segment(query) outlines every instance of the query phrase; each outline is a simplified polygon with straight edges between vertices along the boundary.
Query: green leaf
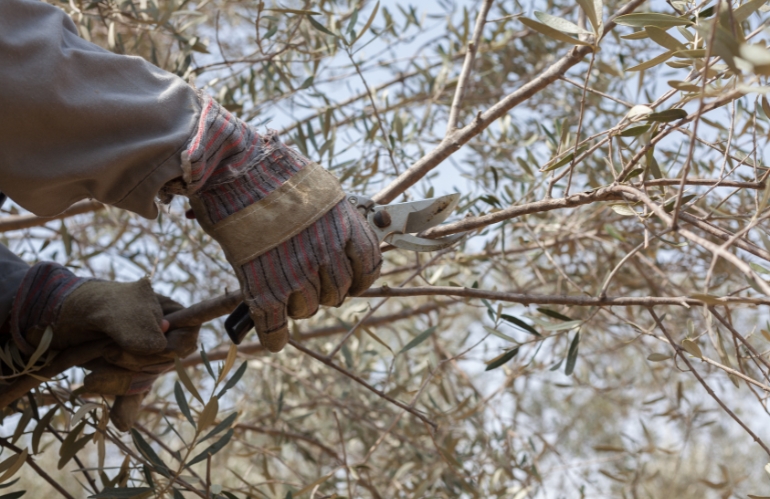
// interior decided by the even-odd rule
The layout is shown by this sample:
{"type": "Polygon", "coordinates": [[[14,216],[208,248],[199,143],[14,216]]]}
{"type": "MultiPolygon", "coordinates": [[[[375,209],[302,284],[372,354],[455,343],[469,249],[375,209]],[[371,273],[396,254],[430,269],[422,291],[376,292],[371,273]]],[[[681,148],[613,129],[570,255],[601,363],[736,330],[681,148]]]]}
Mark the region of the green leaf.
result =
{"type": "Polygon", "coordinates": [[[694,23],[688,19],[659,13],[634,13],[615,17],[614,22],[621,25],[640,28],[650,26],[661,28],[669,28],[679,26],[692,25],[694,23]]]}
{"type": "Polygon", "coordinates": [[[60,458],[58,462],[57,469],[61,470],[87,443],[92,440],[93,434],[88,434],[75,441],[70,443],[65,447],[64,442],[62,445],[60,454],[60,458]]]}
{"type": "Polygon", "coordinates": [[[573,373],[577,358],[579,346],[580,336],[579,330],[575,335],[570,345],[567,357],[565,368],[565,373],[568,377],[573,373]]]}
{"type": "Polygon", "coordinates": [[[702,359],[702,352],[697,343],[693,340],[688,338],[682,341],[681,345],[683,348],[685,350],[692,355],[697,358],[702,359]]]}
{"type": "Polygon", "coordinates": [[[403,347],[399,352],[399,354],[403,353],[413,348],[418,345],[424,341],[434,333],[437,327],[438,326],[433,326],[424,331],[417,336],[403,347]]]}
{"type": "Polygon", "coordinates": [[[309,76],[311,77],[306,78],[299,87],[299,91],[307,88],[311,86],[314,80],[314,76],[309,76]]]}
{"type": "Polygon", "coordinates": [[[25,495],[27,491],[16,491],[18,492],[13,492],[0,496],[0,499],[17,499],[25,495]]]}
{"type": "Polygon", "coordinates": [[[274,12],[283,13],[312,16],[321,15],[321,13],[314,11],[297,9],[279,8],[266,8],[265,11],[269,11],[274,12]]]}
{"type": "Polygon", "coordinates": [[[233,412],[223,420],[201,439],[200,438],[200,442],[204,441],[214,436],[225,429],[230,428],[238,416],[238,412],[233,412]]]}
{"type": "Polygon", "coordinates": [[[659,353],[651,353],[653,354],[648,355],[647,360],[651,362],[660,362],[668,360],[672,358],[672,357],[673,356],[659,353]]]}
{"type": "Polygon", "coordinates": [[[735,22],[738,23],[745,21],[751,14],[755,12],[767,2],[767,0],[751,0],[736,8],[732,13],[732,17],[735,22]]]}
{"type": "Polygon", "coordinates": [[[602,4],[601,0],[577,0],[577,2],[583,10],[594,29],[594,33],[599,33],[602,25],[602,4]]]}
{"type": "Polygon", "coordinates": [[[656,43],[669,50],[677,51],[680,50],[686,50],[686,46],[681,42],[666,32],[666,30],[652,26],[649,26],[645,28],[650,38],[656,43]]]}
{"type": "Polygon", "coordinates": [[[575,320],[562,314],[547,308],[542,307],[537,309],[537,311],[549,317],[564,321],[572,321],[575,320]]]}
{"type": "Polygon", "coordinates": [[[641,125],[628,128],[623,130],[619,135],[623,137],[635,137],[641,135],[646,132],[650,129],[650,125],[648,124],[646,125],[641,125]]]}
{"type": "Polygon", "coordinates": [[[533,327],[522,320],[510,315],[506,314],[501,314],[501,318],[506,321],[520,328],[527,332],[539,337],[542,337],[542,335],[536,331],[533,327]]]}
{"type": "Polygon", "coordinates": [[[663,176],[657,161],[654,156],[654,150],[650,148],[645,155],[648,169],[654,178],[663,178],[663,176]]]}
{"type": "Polygon", "coordinates": [[[519,20],[526,26],[540,33],[556,40],[575,45],[581,45],[590,46],[590,44],[569,36],[544,24],[538,22],[524,17],[520,17],[519,20]]]}
{"type": "Polygon", "coordinates": [[[195,424],[188,404],[183,390],[179,382],[177,380],[175,383],[174,392],[176,401],[182,413],[195,429],[195,424]]]}
{"type": "Polygon", "coordinates": [[[248,366],[248,361],[244,361],[239,367],[233,375],[226,383],[222,389],[217,396],[217,398],[221,398],[227,391],[235,386],[244,374],[248,366]]]}
{"type": "Polygon", "coordinates": [[[706,54],[706,49],[681,49],[675,51],[673,55],[679,58],[684,58],[697,59],[704,58],[706,54]]]}
{"type": "Polygon", "coordinates": [[[663,63],[672,57],[674,52],[672,51],[668,51],[648,61],[639,64],[630,68],[626,69],[626,72],[630,72],[646,70],[663,63]]]}
{"type": "Polygon", "coordinates": [[[692,83],[681,81],[671,80],[667,82],[669,86],[676,89],[681,91],[692,92],[700,92],[700,87],[692,83]]]}
{"type": "Polygon", "coordinates": [[[175,366],[179,379],[184,385],[187,389],[199,402],[204,403],[200,395],[184,369],[178,356],[175,356],[175,366]]]}
{"type": "Polygon", "coordinates": [[[21,479],[21,477],[17,477],[17,478],[7,483],[4,483],[0,485],[0,489],[7,488],[12,486],[16,483],[21,479]]]}
{"type": "Polygon", "coordinates": [[[48,326],[45,331],[39,344],[30,358],[26,365],[25,369],[29,369],[34,366],[38,359],[47,351],[53,337],[53,330],[51,326],[48,326]]]}
{"type": "Polygon", "coordinates": [[[493,328],[487,326],[483,326],[484,329],[489,333],[500,338],[513,343],[518,343],[515,339],[493,328]]]}
{"type": "Polygon", "coordinates": [[[553,324],[544,327],[545,330],[551,332],[570,330],[580,326],[583,322],[580,320],[576,320],[572,321],[553,324]]]}
{"type": "Polygon", "coordinates": [[[605,224],[604,227],[605,232],[611,237],[622,242],[626,241],[624,237],[610,224],[605,224]]]}
{"type": "Polygon", "coordinates": [[[157,454],[136,429],[132,428],[130,431],[135,446],[143,456],[146,459],[157,468],[162,471],[161,474],[168,474],[168,468],[166,465],[157,454]]]}
{"type": "MultiPolygon", "coordinates": [[[[210,376],[214,379],[217,379],[217,376],[215,375],[208,357],[204,347],[201,344],[201,347],[200,354],[203,361],[205,367],[210,376]]],[[[298,129],[301,130],[301,127],[298,129]]]]}
{"type": "Polygon", "coordinates": [[[58,404],[50,410],[41,418],[33,432],[31,444],[32,448],[32,453],[36,455],[39,451],[39,443],[43,433],[47,428],[51,421],[53,417],[59,408],[58,404]]]}
{"type": "Polygon", "coordinates": [[[378,0],[367,22],[363,28],[358,34],[355,39],[351,43],[351,45],[355,44],[363,35],[370,27],[374,20],[379,8],[380,4],[379,0],[378,0]]]}
{"type": "Polygon", "coordinates": [[[332,32],[317,21],[311,17],[307,17],[311,25],[316,29],[321,32],[334,37],[337,38],[336,34],[332,32]]]}
{"type": "Polygon", "coordinates": [[[689,114],[686,110],[678,108],[674,108],[658,112],[651,113],[644,118],[649,121],[660,122],[669,122],[674,121],[685,118],[689,114]]]}
{"type": "Polygon", "coordinates": [[[615,204],[611,206],[612,210],[617,213],[623,216],[637,216],[641,214],[636,211],[628,205],[622,204],[615,204]]]}
{"type": "Polygon", "coordinates": [[[761,265],[760,265],[756,263],[749,263],[750,267],[755,271],[762,274],[770,275],[770,270],[767,269],[761,265]]]}
{"type": "Polygon", "coordinates": [[[135,488],[114,488],[106,490],[94,495],[88,496],[89,499],[130,499],[139,497],[153,492],[153,489],[148,487],[137,487],[135,488]]]}
{"type": "MultiPolygon", "coordinates": [[[[676,201],[676,197],[673,198],[666,202],[663,207],[664,211],[668,213],[672,212],[675,206],[676,201]]],[[[682,196],[681,205],[679,206],[685,206],[685,204],[697,196],[695,194],[686,195],[682,196]]]]}
{"type": "Polygon", "coordinates": [[[222,448],[228,444],[234,433],[234,429],[230,429],[222,438],[207,448],[199,454],[186,464],[186,468],[191,466],[207,459],[208,455],[212,455],[212,456],[222,449],[222,448]]]}
{"type": "Polygon", "coordinates": [[[537,19],[542,23],[552,28],[564,33],[581,34],[591,35],[592,33],[565,19],[553,16],[543,12],[535,11],[534,14],[537,19]]]}
{"type": "Polygon", "coordinates": [[[495,358],[488,362],[485,371],[489,371],[497,368],[503,365],[509,361],[517,355],[519,348],[517,347],[511,350],[510,350],[495,358]]]}
{"type": "Polygon", "coordinates": [[[574,152],[570,152],[570,153],[566,155],[559,160],[541,170],[543,172],[548,172],[556,169],[572,161],[574,157],[574,152]]]}
{"type": "Polygon", "coordinates": [[[644,39],[649,38],[647,31],[643,28],[642,30],[631,33],[632,34],[621,35],[620,38],[624,39],[633,40],[644,39]]]}

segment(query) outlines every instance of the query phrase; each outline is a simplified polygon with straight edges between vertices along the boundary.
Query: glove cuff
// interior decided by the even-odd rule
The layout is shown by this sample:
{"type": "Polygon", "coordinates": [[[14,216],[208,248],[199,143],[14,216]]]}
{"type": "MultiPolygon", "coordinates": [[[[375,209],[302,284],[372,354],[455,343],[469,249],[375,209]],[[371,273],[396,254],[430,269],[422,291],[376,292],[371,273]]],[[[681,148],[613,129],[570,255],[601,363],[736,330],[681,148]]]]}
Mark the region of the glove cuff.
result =
{"type": "Polygon", "coordinates": [[[90,279],[78,277],[61,265],[51,262],[40,262],[30,268],[23,279],[14,299],[11,311],[10,321],[11,333],[14,341],[21,352],[30,355],[35,352],[35,347],[28,342],[26,337],[28,332],[34,328],[42,329],[55,323],[62,305],[67,296],[90,279]]]}
{"type": "Polygon", "coordinates": [[[166,184],[158,195],[162,200],[167,201],[175,194],[190,197],[196,195],[206,197],[204,213],[196,214],[215,223],[262,199],[278,188],[310,162],[279,142],[274,132],[263,135],[258,134],[255,129],[231,114],[208,95],[200,93],[199,96],[201,107],[197,130],[181,156],[182,177],[166,184]]]}
{"type": "Polygon", "coordinates": [[[196,217],[204,230],[220,243],[230,263],[235,267],[248,262],[294,236],[311,225],[343,199],[345,195],[336,178],[321,167],[305,158],[280,142],[274,132],[261,136],[252,128],[231,114],[207,95],[201,93],[201,112],[197,131],[182,156],[183,177],[181,182],[167,184],[163,192],[184,194],[188,197],[196,217]]]}
{"type": "Polygon", "coordinates": [[[245,264],[291,238],[310,226],[330,210],[344,198],[345,194],[336,178],[316,163],[311,163],[266,197],[223,219],[213,223],[211,218],[203,215],[215,199],[210,193],[204,192],[194,195],[190,198],[191,205],[202,228],[221,245],[229,262],[235,267],[245,264]]]}

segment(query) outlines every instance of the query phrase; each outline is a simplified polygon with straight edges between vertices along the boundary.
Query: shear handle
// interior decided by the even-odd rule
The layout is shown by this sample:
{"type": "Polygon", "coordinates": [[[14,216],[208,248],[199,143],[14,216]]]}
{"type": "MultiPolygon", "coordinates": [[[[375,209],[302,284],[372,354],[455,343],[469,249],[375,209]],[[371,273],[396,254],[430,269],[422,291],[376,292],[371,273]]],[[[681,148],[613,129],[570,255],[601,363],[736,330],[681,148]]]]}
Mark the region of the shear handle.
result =
{"type": "Polygon", "coordinates": [[[247,334],[255,325],[250,316],[249,307],[243,302],[241,302],[225,321],[225,329],[228,335],[234,344],[239,345],[243,340],[247,334]]]}

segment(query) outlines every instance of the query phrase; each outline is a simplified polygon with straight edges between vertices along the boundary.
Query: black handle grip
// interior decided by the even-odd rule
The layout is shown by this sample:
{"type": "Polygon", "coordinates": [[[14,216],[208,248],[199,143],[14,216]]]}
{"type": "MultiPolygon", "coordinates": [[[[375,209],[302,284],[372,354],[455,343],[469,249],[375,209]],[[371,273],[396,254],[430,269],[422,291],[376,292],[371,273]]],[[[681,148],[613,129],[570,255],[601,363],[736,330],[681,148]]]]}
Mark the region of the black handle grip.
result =
{"type": "Polygon", "coordinates": [[[235,345],[239,345],[243,340],[248,332],[254,327],[254,323],[249,314],[249,308],[246,304],[242,302],[238,306],[228,317],[225,321],[225,328],[228,335],[235,345]]]}

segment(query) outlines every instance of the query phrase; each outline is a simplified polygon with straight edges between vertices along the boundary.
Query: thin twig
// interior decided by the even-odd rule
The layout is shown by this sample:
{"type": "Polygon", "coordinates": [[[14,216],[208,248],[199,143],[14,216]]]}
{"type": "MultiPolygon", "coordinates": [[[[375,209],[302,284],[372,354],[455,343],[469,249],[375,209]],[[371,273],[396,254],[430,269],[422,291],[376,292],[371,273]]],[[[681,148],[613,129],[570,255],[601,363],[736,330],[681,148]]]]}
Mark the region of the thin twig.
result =
{"type": "MultiPolygon", "coordinates": [[[[569,53],[545,70],[538,76],[505,97],[486,111],[478,115],[471,123],[447,136],[441,144],[420,159],[373,197],[376,202],[382,204],[389,203],[449,157],[472,138],[478,135],[498,119],[506,114],[514,107],[524,102],[566,74],[568,70],[582,61],[594,48],[587,46],[580,46],[570,49],[569,53]]],[[[616,11],[615,17],[633,12],[645,0],[632,0],[616,11]]],[[[605,24],[604,35],[615,27],[615,23],[611,20],[605,24]]]]}
{"type": "Polygon", "coordinates": [[[689,369],[700,383],[704,387],[708,393],[722,408],[729,415],[761,446],[770,457],[770,450],[758,436],[739,418],[726,406],[699,374],[687,357],[676,344],[667,330],[666,330],[661,321],[652,308],[647,308],[657,325],[665,335],[674,350],[687,365],[689,369]]]}
{"type": "Polygon", "coordinates": [[[488,13],[494,0],[484,0],[478,13],[472,39],[468,44],[466,54],[458,81],[450,111],[447,125],[446,136],[448,136],[457,129],[457,125],[462,104],[473,67],[476,54],[481,38],[488,13]]]}
{"type": "MultiPolygon", "coordinates": [[[[64,497],[68,499],[75,499],[72,495],[67,492],[60,484],[49,475],[39,466],[35,462],[32,456],[28,455],[25,462],[36,471],[35,472],[47,482],[64,497]]],[[[7,448],[19,454],[23,451],[21,449],[9,442],[4,438],[0,437],[0,446],[7,448]]]]}
{"type": "MultiPolygon", "coordinates": [[[[699,106],[694,120],[692,132],[693,137],[697,136],[697,132],[701,117],[704,111],[705,105],[706,88],[708,81],[708,70],[710,66],[713,47],[718,27],[717,23],[719,18],[722,2],[717,2],[709,40],[706,46],[705,63],[702,72],[702,79],[699,100],[699,106]]],[[[671,226],[676,231],[678,226],[679,213],[684,192],[684,188],[690,169],[692,162],[696,141],[690,140],[688,153],[682,169],[680,184],[673,211],[671,226]]]]}
{"type": "Polygon", "coordinates": [[[343,374],[366,388],[389,402],[405,410],[431,426],[434,430],[438,427],[436,423],[427,418],[418,411],[396,400],[369,384],[358,376],[344,369],[322,355],[310,350],[294,340],[289,340],[289,344],[308,355],[343,374]]]}

